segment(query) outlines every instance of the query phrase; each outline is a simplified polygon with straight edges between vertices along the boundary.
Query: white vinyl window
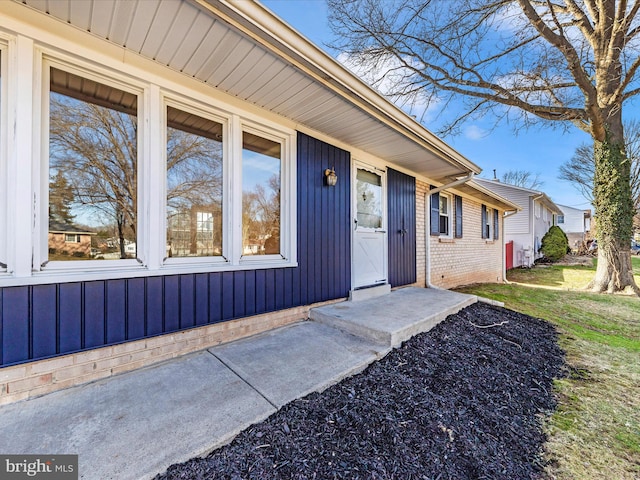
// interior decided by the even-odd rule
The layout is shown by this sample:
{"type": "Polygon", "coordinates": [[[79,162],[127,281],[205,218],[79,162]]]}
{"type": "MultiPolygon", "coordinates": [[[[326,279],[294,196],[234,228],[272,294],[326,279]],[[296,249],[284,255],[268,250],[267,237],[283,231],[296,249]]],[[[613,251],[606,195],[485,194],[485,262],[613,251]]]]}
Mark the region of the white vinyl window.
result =
{"type": "Polygon", "coordinates": [[[138,215],[138,202],[140,195],[138,182],[139,150],[138,94],[129,87],[114,84],[108,79],[86,74],[78,70],[53,63],[45,62],[44,75],[48,89],[46,115],[48,155],[46,155],[48,183],[47,193],[48,217],[44,230],[49,231],[47,244],[41,250],[41,265],[45,268],[99,268],[116,263],[136,265],[139,226],[138,215]],[[58,236],[51,232],[72,230],[86,232],[90,247],[81,252],[69,250],[59,243],[58,236]],[[91,249],[100,255],[91,256],[91,249]]]}
{"type": "Polygon", "coordinates": [[[233,239],[235,245],[240,240],[240,257],[242,262],[246,264],[274,261],[278,262],[292,258],[295,241],[293,227],[294,222],[292,205],[294,202],[293,197],[294,163],[292,159],[293,136],[285,136],[277,131],[243,122],[241,134],[241,170],[237,177],[241,178],[241,230],[240,239],[233,239]]]}
{"type": "Polygon", "coordinates": [[[537,202],[534,199],[534,206],[535,216],[536,218],[540,218],[541,216],[541,204],[537,202]]]}
{"type": "Polygon", "coordinates": [[[486,209],[485,225],[483,226],[484,232],[484,238],[491,240],[493,240],[493,233],[494,211],[491,207],[486,209]]]}
{"type": "Polygon", "coordinates": [[[451,196],[441,193],[439,195],[439,232],[441,236],[450,237],[452,233],[451,224],[452,226],[452,213],[453,207],[452,200],[451,196]]]}
{"type": "Polygon", "coordinates": [[[223,120],[209,118],[169,105],[166,110],[166,165],[166,196],[166,256],[170,258],[191,257],[221,257],[223,253],[223,186],[224,134],[226,130],[223,120]]]}

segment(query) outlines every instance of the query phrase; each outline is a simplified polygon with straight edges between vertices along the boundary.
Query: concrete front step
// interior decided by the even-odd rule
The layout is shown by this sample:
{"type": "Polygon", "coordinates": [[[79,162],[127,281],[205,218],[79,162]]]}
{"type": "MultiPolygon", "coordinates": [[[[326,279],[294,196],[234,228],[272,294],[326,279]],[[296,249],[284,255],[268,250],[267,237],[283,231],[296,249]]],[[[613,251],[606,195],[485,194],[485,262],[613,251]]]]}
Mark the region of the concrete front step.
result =
{"type": "Polygon", "coordinates": [[[476,296],[464,294],[433,288],[409,287],[392,291],[386,295],[359,302],[348,301],[316,308],[310,310],[310,319],[390,347],[396,347],[416,334],[428,331],[447,317],[478,301],[476,296]]]}

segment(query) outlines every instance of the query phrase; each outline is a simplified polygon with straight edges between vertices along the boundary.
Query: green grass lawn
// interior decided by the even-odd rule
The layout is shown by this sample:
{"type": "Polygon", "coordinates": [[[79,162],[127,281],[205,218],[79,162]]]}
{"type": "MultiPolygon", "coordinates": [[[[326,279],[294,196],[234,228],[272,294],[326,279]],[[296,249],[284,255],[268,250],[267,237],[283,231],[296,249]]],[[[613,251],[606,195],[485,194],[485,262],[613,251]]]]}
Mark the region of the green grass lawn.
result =
{"type": "MultiPolygon", "coordinates": [[[[569,370],[568,377],[556,381],[555,387],[559,402],[556,412],[546,421],[545,428],[549,438],[546,446],[549,463],[546,471],[552,479],[605,479],[609,480],[640,479],[640,299],[636,297],[587,293],[579,290],[589,282],[595,271],[595,267],[568,266],[549,266],[509,272],[508,279],[518,284],[486,284],[467,287],[459,290],[504,302],[507,308],[550,321],[556,326],[560,334],[559,340],[567,355],[569,370]]],[[[632,258],[636,280],[640,285],[640,258],[632,258]]]]}

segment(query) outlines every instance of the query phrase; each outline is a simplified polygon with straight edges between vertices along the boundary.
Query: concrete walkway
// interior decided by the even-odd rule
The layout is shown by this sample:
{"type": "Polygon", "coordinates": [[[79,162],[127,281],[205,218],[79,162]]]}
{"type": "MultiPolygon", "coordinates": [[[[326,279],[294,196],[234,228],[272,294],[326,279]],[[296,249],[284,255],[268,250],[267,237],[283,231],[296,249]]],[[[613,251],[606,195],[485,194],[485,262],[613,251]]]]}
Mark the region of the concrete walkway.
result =
{"type": "Polygon", "coordinates": [[[346,302],[314,309],[310,317],[316,321],[302,322],[150,367],[27,401],[0,407],[0,454],[79,454],[80,479],[113,479],[123,480],[152,478],[172,464],[205,454],[230,441],[243,429],[266,418],[288,402],[314,391],[320,391],[361,370],[416,333],[429,330],[447,316],[476,301],[476,297],[435,289],[406,288],[364,302],[346,302]]]}

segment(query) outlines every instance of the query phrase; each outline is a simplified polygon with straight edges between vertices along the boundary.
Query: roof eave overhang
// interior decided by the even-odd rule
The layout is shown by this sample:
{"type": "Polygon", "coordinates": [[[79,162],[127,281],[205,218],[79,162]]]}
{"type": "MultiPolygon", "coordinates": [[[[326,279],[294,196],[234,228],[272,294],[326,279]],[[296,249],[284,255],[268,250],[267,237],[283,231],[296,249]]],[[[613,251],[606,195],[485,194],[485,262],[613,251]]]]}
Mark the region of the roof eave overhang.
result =
{"type": "Polygon", "coordinates": [[[237,2],[226,0],[191,0],[205,8],[268,49],[287,59],[290,63],[347,101],[443,160],[453,166],[459,169],[459,174],[480,173],[481,168],[466,158],[411,117],[386,99],[329,55],[320,49],[258,2],[248,1],[237,2]]]}
{"type": "Polygon", "coordinates": [[[489,189],[472,180],[457,189],[471,196],[480,200],[490,206],[506,212],[517,212],[522,210],[522,207],[501,196],[489,189]]]}

